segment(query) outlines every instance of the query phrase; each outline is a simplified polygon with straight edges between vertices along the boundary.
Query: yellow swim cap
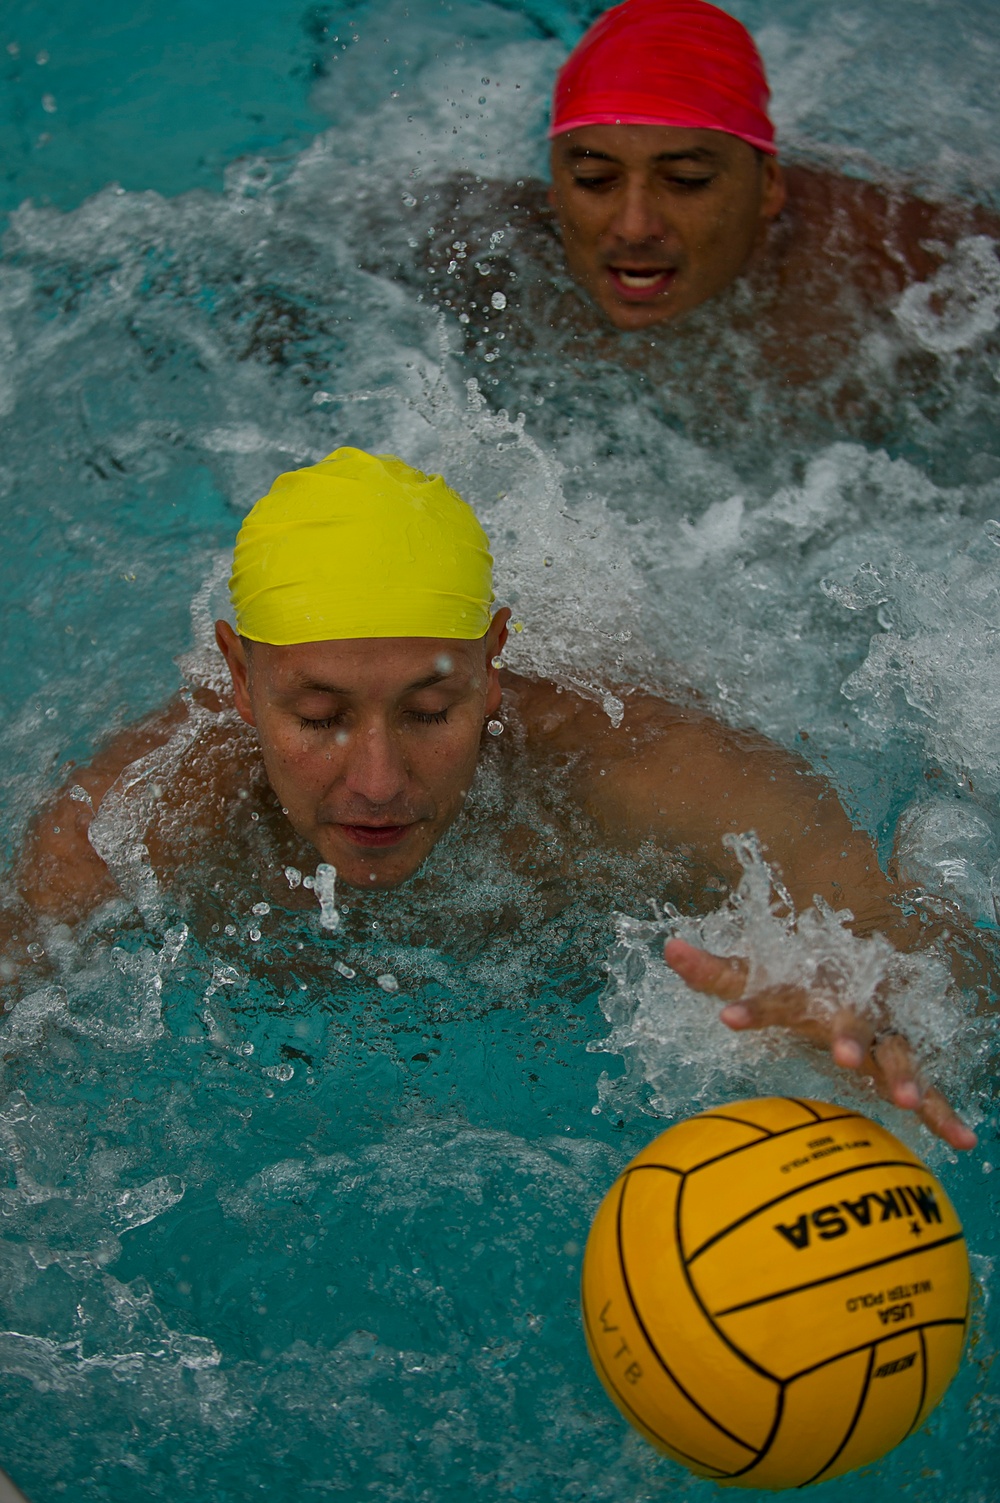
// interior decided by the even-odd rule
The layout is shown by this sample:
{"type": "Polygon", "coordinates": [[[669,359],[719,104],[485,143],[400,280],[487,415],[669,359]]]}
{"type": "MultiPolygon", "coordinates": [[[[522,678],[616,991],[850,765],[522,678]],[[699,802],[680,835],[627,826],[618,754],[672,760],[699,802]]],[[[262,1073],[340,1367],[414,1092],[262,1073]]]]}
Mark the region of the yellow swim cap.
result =
{"type": "Polygon", "coordinates": [[[317,464],[281,475],[245,518],[236,542],[230,591],[239,633],[251,640],[278,645],[353,638],[429,637],[474,640],[486,634],[492,601],[492,559],[487,538],[470,507],[438,476],[426,476],[392,455],[374,456],[353,448],[341,448],[317,464]]]}

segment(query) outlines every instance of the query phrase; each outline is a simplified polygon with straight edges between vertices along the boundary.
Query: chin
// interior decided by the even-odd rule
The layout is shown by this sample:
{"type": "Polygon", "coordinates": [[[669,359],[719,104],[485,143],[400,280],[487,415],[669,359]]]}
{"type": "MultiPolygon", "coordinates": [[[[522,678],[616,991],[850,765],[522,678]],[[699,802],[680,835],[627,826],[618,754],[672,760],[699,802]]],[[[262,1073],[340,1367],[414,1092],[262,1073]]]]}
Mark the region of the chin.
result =
{"type": "Polygon", "coordinates": [[[616,329],[624,332],[635,331],[671,323],[679,319],[688,310],[684,308],[676,308],[659,303],[642,304],[624,303],[616,301],[601,303],[602,310],[616,329]]]}
{"type": "Polygon", "coordinates": [[[404,841],[400,847],[392,850],[363,850],[339,840],[313,841],[321,860],[336,868],[338,888],[348,887],[361,891],[382,891],[400,886],[418,871],[428,853],[421,842],[419,849],[406,849],[408,842],[404,841]]]}
{"type": "Polygon", "coordinates": [[[375,892],[389,890],[399,887],[415,874],[421,864],[409,865],[402,869],[394,867],[381,870],[374,863],[363,869],[344,869],[335,862],[331,863],[336,866],[338,886],[351,888],[357,891],[375,892]]]}
{"type": "Polygon", "coordinates": [[[640,316],[636,317],[636,310],[630,308],[623,310],[605,310],[610,321],[616,329],[622,332],[633,332],[668,323],[676,316],[664,311],[643,309],[640,316]]]}

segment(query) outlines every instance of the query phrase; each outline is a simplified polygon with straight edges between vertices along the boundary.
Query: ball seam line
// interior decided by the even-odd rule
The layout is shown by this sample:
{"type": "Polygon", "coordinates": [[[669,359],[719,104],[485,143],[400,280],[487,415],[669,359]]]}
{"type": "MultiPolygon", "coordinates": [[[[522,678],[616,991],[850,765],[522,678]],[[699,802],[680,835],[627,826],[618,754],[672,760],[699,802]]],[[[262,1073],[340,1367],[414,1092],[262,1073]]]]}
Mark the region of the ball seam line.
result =
{"type": "Polygon", "coordinates": [[[799,1485],[804,1487],[816,1482],[820,1478],[833,1466],[846,1447],[856,1429],[868,1397],[874,1365],[876,1347],[879,1343],[874,1343],[869,1349],[868,1363],[864,1381],[852,1419],[841,1441],[828,1461],[811,1477],[799,1485]]]}
{"type": "Polygon", "coordinates": [[[906,1438],[915,1430],[921,1417],[927,1389],[927,1352],[923,1329],[921,1327],[919,1334],[922,1361],[921,1388],[915,1415],[913,1420],[906,1432],[906,1438]]]}
{"type": "Polygon", "coordinates": [[[583,1313],[585,1328],[590,1339],[592,1351],[596,1354],[601,1369],[606,1376],[606,1387],[614,1396],[615,1402],[619,1404],[633,1416],[633,1422],[640,1431],[656,1438],[654,1443],[665,1447],[675,1456],[684,1459],[712,1474],[712,1478],[726,1477],[730,1474],[718,1468],[712,1468],[698,1457],[690,1455],[658,1435],[641,1416],[636,1408],[627,1401],[616,1383],[601,1354],[588,1313],[586,1304],[583,1304],[583,1313]]]}
{"type": "Polygon", "coordinates": [[[780,1410],[783,1399],[783,1379],[763,1366],[747,1352],[741,1349],[717,1323],[716,1317],[707,1308],[683,1258],[683,1245],[680,1218],[681,1205],[687,1176],[685,1176],[679,1188],[674,1214],[676,1243],[680,1254],[681,1267],[690,1293],[707,1323],[725,1345],[747,1366],[779,1387],[777,1406],[780,1410]]]}
{"type": "MultiPolygon", "coordinates": [[[[707,1120],[729,1122],[749,1128],[759,1133],[762,1137],[758,1141],[766,1139],[775,1135],[773,1130],[762,1127],[761,1125],[733,1115],[719,1111],[712,1111],[699,1114],[694,1120],[699,1122],[707,1120]]],[[[811,1128],[816,1127],[816,1122],[812,1122],[807,1125],[811,1128]]],[[[800,1127],[808,1124],[796,1124],[800,1127]]]]}
{"type": "MultiPolygon", "coordinates": [[[[811,1122],[768,1133],[763,1129],[756,1129],[763,1135],[750,1142],[725,1151],[709,1159],[701,1161],[688,1172],[696,1172],[724,1159],[746,1151],[766,1141],[805,1131],[815,1131],[818,1126],[825,1126],[830,1123],[852,1119],[860,1121],[866,1128],[871,1126],[870,1120],[864,1117],[860,1113],[847,1111],[837,1116],[824,1119],[820,1122],[811,1122]]],[[[704,1114],[692,1120],[699,1121],[712,1114],[704,1114]]],[[[914,1158],[914,1167],[923,1167],[919,1160],[914,1158]]]]}
{"type": "MultiPolygon", "coordinates": [[[[622,1236],[622,1217],[628,1182],[627,1178],[622,1186],[616,1217],[616,1235],[619,1262],[625,1293],[637,1324],[649,1348],[668,1377],[693,1407],[714,1427],[748,1452],[756,1456],[758,1448],[732,1432],[704,1408],[671,1370],[652,1338],[639,1311],[629,1279],[622,1236]]],[[[675,1219],[681,1201],[685,1176],[682,1175],[675,1210],[675,1219]]],[[[707,1314],[698,1299],[699,1307],[707,1314]]],[[[692,1290],[696,1301],[698,1295],[692,1290]]]]}
{"type": "MultiPolygon", "coordinates": [[[[837,1352],[823,1360],[789,1375],[785,1381],[789,1385],[827,1366],[867,1349],[872,1343],[862,1342],[858,1346],[837,1352]]],[[[941,1326],[966,1325],[966,1317],[938,1317],[938,1318],[921,1322],[917,1325],[909,1326],[897,1333],[902,1336],[941,1326]]],[[[879,1345],[883,1338],[879,1338],[875,1344],[879,1345]]]]}
{"type": "Polygon", "coordinates": [[[911,1257],[918,1257],[936,1249],[964,1239],[964,1232],[960,1231],[904,1253],[897,1252],[882,1258],[784,1290],[715,1312],[714,1319],[719,1319],[764,1304],[870,1270],[888,1263],[908,1261],[911,1257]]]}
{"type": "Polygon", "coordinates": [[[790,1102],[811,1114],[814,1120],[814,1124],[836,1119],[825,1118],[819,1113],[815,1109],[812,1104],[805,1100],[797,1098],[779,1098],[790,1102]]]}
{"type": "Polygon", "coordinates": [[[729,1478],[745,1476],[763,1461],[769,1452],[779,1431],[784,1414],[785,1394],[786,1384],[779,1383],[774,1419],[769,1432],[762,1447],[754,1459],[744,1467],[728,1474],[729,1478]]]}
{"type": "Polygon", "coordinates": [[[689,1265],[718,1240],[726,1236],[740,1226],[785,1200],[835,1179],[860,1172],[889,1167],[915,1167],[910,1160],[893,1159],[854,1165],[833,1172],[790,1189],[781,1195],[758,1206],[716,1233],[694,1251],[686,1261],[689,1265]]]}

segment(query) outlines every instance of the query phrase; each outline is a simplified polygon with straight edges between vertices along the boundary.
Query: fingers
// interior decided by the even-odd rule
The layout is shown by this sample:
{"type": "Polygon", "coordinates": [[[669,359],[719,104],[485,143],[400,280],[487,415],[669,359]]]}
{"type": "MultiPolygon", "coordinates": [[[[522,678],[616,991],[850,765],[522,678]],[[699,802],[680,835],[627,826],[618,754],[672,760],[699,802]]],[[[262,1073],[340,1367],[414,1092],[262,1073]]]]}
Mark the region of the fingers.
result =
{"type": "Polygon", "coordinates": [[[884,1097],[905,1110],[919,1110],[923,1096],[912,1051],[907,1041],[899,1034],[890,1033],[877,1042],[873,1047],[872,1055],[876,1068],[874,1073],[877,1084],[884,1097]]]}
{"type": "Polygon", "coordinates": [[[915,1111],[930,1131],[957,1150],[967,1151],[975,1147],[978,1140],[976,1134],[964,1124],[942,1093],[933,1087],[924,1087],[916,1069],[911,1047],[901,1035],[891,1033],[878,1042],[872,1050],[875,1083],[881,1094],[901,1108],[915,1111]]]}
{"type": "Polygon", "coordinates": [[[664,946],[664,960],[693,990],[713,995],[724,1001],[736,1002],[742,997],[748,972],[747,963],[741,959],[715,956],[675,937],[664,946]]]}
{"type": "Polygon", "coordinates": [[[847,1069],[858,1070],[863,1066],[871,1050],[874,1036],[872,1024],[850,1009],[840,1009],[831,1022],[831,1054],[836,1064],[847,1069]]]}
{"type": "Polygon", "coordinates": [[[956,1150],[967,1151],[975,1147],[978,1141],[976,1133],[961,1121],[944,1096],[934,1088],[928,1088],[919,1110],[920,1118],[930,1130],[956,1150]]]}
{"type": "Polygon", "coordinates": [[[738,957],[719,957],[674,937],[664,947],[664,960],[693,990],[713,996],[727,1004],[721,1009],[720,1018],[731,1029],[739,1031],[774,1026],[792,1027],[815,1042],[828,1042],[828,1025],[812,1015],[806,990],[796,986],[775,986],[748,996],[744,996],[749,970],[748,962],[738,957]]]}
{"type": "Polygon", "coordinates": [[[941,1092],[922,1083],[911,1046],[901,1034],[887,1033],[877,1039],[872,1021],[845,1007],[832,1017],[816,1013],[804,988],[778,985],[745,997],[749,965],[739,957],[719,957],[674,937],[664,947],[664,960],[693,990],[716,997],[724,1003],[719,1019],[735,1031],[776,1026],[790,1027],[812,1042],[829,1048],[836,1065],[871,1076],[880,1094],[901,1109],[914,1111],[932,1132],[957,1150],[967,1151],[977,1144],[976,1134],[964,1124],[941,1092]]]}

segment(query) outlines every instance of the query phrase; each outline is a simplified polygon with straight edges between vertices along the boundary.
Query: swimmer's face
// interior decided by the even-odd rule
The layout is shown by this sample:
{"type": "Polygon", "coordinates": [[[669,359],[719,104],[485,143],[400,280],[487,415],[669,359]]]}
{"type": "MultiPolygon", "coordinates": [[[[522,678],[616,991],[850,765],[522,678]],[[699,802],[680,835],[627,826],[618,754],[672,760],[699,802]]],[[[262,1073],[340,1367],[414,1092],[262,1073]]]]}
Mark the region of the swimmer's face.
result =
{"type": "Polygon", "coordinates": [[[257,730],[268,778],[294,829],[337,869],[339,880],[354,887],[391,888],[412,875],[460,812],[475,771],[485,721],[499,710],[501,695],[498,671],[491,664],[504,642],[509,611],[499,611],[484,639],[469,642],[421,638],[359,639],[278,646],[254,643],[250,650],[224,621],[217,624],[217,639],[230,667],[238,713],[257,730]]]}
{"type": "Polygon", "coordinates": [[[570,272],[619,330],[638,330],[675,320],[720,292],[744,270],[767,225],[785,203],[785,190],[779,166],[738,138],[719,131],[642,125],[584,127],[556,137],[552,143],[550,200],[557,217],[570,272]]]}

